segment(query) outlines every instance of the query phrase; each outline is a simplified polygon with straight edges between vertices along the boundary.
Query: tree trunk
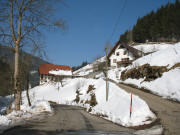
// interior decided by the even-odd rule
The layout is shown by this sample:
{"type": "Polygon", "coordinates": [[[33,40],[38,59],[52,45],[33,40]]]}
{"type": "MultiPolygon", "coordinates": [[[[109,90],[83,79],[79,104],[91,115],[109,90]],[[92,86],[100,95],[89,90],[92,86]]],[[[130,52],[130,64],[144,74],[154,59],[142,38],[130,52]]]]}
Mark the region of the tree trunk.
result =
{"type": "Polygon", "coordinates": [[[29,75],[27,75],[27,82],[26,86],[27,84],[26,90],[26,94],[29,106],[31,106],[31,103],[29,95],[29,75]]]}
{"type": "Polygon", "coordinates": [[[14,89],[15,103],[15,110],[20,110],[20,102],[21,94],[20,90],[21,92],[20,88],[19,75],[19,46],[17,43],[15,46],[15,57],[14,61],[15,59],[14,68],[14,89]]]}

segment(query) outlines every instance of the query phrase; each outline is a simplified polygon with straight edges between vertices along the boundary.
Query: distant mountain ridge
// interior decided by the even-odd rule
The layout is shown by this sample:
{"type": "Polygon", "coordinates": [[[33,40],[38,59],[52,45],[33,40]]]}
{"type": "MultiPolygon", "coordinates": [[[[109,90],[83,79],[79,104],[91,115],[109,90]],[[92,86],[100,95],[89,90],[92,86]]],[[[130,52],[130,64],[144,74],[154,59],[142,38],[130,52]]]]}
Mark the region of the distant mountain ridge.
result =
{"type": "MultiPolygon", "coordinates": [[[[2,58],[4,62],[5,62],[11,65],[14,63],[14,54],[11,48],[6,46],[0,46],[0,58],[2,58]]],[[[37,70],[39,66],[39,65],[44,64],[50,63],[36,56],[33,56],[30,54],[23,51],[20,51],[21,55],[23,55],[23,57],[25,57],[29,55],[31,55],[32,57],[32,66],[33,64],[32,70],[37,70]]]]}

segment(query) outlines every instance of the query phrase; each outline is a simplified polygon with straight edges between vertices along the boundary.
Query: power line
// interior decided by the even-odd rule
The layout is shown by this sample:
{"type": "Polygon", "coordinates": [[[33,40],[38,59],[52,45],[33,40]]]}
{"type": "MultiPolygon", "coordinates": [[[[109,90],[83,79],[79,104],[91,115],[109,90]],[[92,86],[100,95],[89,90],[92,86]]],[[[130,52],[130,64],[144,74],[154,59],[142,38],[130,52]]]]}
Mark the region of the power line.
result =
{"type": "Polygon", "coordinates": [[[127,1],[128,0],[125,0],[121,9],[120,13],[116,22],[114,28],[110,37],[110,42],[115,33],[120,20],[123,12],[125,8],[127,1]]]}

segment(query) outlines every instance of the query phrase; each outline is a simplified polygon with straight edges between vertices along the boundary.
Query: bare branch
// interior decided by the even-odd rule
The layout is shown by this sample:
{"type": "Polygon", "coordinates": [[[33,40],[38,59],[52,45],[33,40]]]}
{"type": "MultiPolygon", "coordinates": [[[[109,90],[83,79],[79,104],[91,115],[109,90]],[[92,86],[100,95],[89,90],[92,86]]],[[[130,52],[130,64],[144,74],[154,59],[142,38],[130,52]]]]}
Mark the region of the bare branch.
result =
{"type": "Polygon", "coordinates": [[[11,0],[11,4],[10,17],[10,26],[12,34],[12,38],[14,41],[15,43],[16,41],[16,37],[14,29],[13,20],[13,0],[11,0]]]}
{"type": "Polygon", "coordinates": [[[34,27],[34,25],[27,30],[22,36],[22,39],[24,39],[24,37],[30,33],[30,32],[34,30],[35,31],[36,31],[40,33],[37,29],[37,27],[38,27],[43,23],[40,23],[36,24],[34,27]]]}
{"type": "Polygon", "coordinates": [[[23,13],[19,12],[19,17],[18,30],[18,42],[22,41],[21,40],[21,30],[22,18],[22,14],[23,13]]]}

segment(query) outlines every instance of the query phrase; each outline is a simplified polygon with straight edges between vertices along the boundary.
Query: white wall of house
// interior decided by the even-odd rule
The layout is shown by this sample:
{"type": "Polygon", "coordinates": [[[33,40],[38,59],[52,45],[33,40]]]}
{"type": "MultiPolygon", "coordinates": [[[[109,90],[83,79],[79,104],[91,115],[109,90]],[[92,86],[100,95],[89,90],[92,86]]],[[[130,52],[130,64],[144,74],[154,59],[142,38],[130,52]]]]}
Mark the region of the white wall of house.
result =
{"type": "Polygon", "coordinates": [[[133,54],[130,52],[126,50],[128,49],[124,48],[121,48],[120,45],[115,49],[114,53],[111,53],[113,54],[109,57],[110,61],[110,66],[113,67],[117,67],[117,62],[122,61],[123,58],[129,58],[129,60],[134,60],[133,54]]]}
{"type": "Polygon", "coordinates": [[[40,84],[43,84],[52,80],[52,78],[54,81],[55,77],[54,78],[52,77],[54,76],[42,75],[42,78],[40,74],[40,84]]]}

